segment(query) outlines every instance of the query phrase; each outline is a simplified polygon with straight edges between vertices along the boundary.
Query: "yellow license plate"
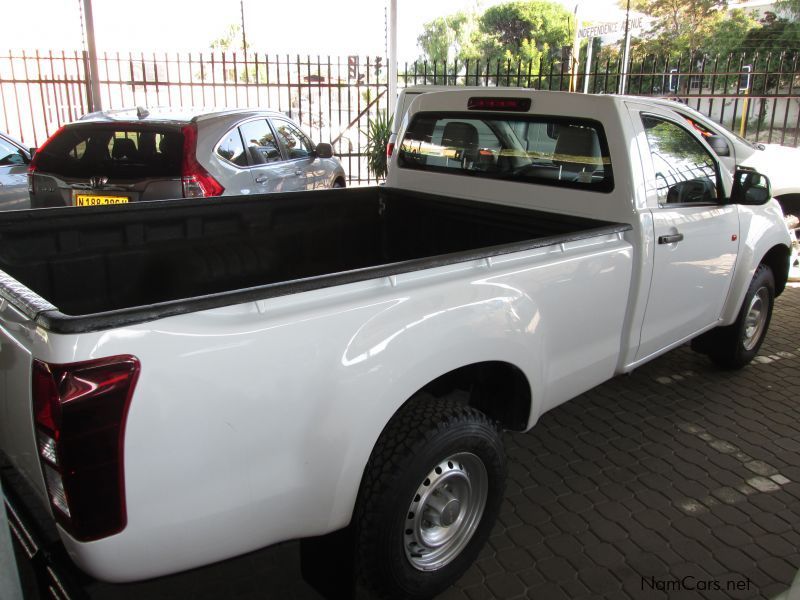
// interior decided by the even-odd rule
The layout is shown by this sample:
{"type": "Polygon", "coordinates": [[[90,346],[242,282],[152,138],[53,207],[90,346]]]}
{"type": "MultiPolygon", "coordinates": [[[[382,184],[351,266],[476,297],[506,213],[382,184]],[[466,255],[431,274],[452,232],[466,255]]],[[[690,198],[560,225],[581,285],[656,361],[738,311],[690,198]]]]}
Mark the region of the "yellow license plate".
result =
{"type": "Polygon", "coordinates": [[[93,195],[81,194],[76,194],[75,199],[75,206],[94,206],[118,204],[128,203],[130,198],[123,196],[93,195]]]}

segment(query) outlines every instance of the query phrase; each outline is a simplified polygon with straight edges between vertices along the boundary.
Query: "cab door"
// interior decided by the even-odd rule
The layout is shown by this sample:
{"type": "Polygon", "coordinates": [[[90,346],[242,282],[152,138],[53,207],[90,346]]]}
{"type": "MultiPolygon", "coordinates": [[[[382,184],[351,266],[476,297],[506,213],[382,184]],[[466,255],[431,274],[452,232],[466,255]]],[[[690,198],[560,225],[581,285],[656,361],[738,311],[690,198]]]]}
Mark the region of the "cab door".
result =
{"type": "Polygon", "coordinates": [[[642,328],[637,360],[641,360],[690,337],[718,322],[730,287],[738,253],[739,220],[737,207],[726,202],[731,184],[722,178],[728,174],[721,171],[715,156],[696,133],[671,112],[655,110],[651,107],[630,105],[645,174],[648,206],[652,216],[652,280],[642,328]]]}

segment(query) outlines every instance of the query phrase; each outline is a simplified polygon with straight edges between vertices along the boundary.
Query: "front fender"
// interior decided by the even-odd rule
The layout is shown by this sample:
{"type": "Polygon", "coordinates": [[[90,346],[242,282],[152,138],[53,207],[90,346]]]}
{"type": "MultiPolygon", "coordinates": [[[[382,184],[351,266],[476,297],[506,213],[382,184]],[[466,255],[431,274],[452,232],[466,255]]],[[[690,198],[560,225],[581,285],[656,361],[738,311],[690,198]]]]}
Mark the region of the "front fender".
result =
{"type": "MultiPolygon", "coordinates": [[[[763,206],[739,206],[740,236],[739,254],[729,294],[721,317],[722,325],[729,325],[736,320],[747,290],[756,269],[772,249],[777,247],[786,248],[787,254],[791,246],[791,238],[783,218],[783,213],[777,200],[773,199],[763,206]]],[[[777,272],[775,281],[779,290],[783,288],[783,283],[776,280],[783,276],[777,272]]],[[[788,269],[788,253],[787,255],[787,271],[788,269]]]]}

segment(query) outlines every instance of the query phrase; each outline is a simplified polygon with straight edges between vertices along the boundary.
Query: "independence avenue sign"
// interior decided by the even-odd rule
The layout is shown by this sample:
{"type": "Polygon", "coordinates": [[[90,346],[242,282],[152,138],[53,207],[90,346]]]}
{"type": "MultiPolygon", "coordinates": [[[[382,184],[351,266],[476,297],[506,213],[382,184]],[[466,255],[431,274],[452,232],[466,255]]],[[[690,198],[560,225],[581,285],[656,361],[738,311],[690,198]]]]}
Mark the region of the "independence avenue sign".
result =
{"type": "MultiPolygon", "coordinates": [[[[607,22],[580,28],[578,31],[578,39],[600,37],[611,35],[619,35],[624,34],[625,28],[625,19],[615,22],[607,22]]],[[[631,32],[641,27],[642,21],[642,17],[633,17],[629,19],[629,24],[628,28],[631,32]]]]}

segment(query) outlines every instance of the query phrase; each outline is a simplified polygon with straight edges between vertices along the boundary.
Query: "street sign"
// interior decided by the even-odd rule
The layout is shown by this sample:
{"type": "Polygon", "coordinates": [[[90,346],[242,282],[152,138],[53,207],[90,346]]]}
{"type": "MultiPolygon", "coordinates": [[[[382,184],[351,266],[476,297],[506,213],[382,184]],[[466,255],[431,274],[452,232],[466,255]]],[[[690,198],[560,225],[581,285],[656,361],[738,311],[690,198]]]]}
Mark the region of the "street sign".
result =
{"type": "MultiPolygon", "coordinates": [[[[600,23],[584,27],[578,29],[578,39],[601,37],[615,35],[623,35],[625,31],[625,18],[620,21],[600,23]]],[[[641,28],[643,20],[642,17],[630,17],[628,24],[628,29],[631,33],[641,28]]]]}

